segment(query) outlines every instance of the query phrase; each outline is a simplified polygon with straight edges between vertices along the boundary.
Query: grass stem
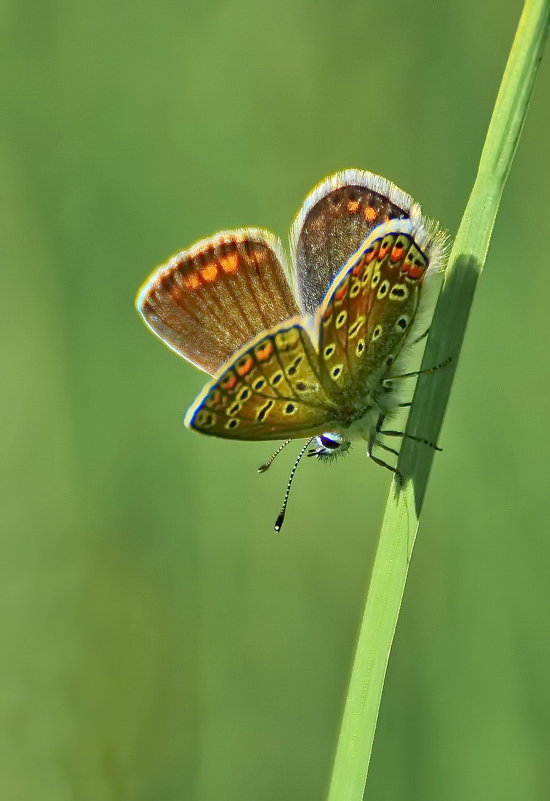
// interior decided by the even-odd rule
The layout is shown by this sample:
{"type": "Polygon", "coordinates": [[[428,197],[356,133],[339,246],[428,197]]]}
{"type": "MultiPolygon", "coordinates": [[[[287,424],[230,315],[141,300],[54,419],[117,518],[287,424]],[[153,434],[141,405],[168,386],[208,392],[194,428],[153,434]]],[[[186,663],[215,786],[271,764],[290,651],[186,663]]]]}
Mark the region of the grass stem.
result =
{"type": "MultiPolygon", "coordinates": [[[[444,283],[435,314],[422,365],[428,368],[452,356],[452,364],[430,376],[419,376],[407,429],[410,434],[437,441],[453,380],[475,289],[483,267],[502,193],[516,150],[546,38],[550,14],[550,0],[526,0],[523,9],[495,105],[479,165],[477,176],[452,249],[444,283]]],[[[360,801],[363,797],[387,664],[402,600],[411,555],[434,452],[404,439],[398,466],[403,478],[402,486],[392,483],[380,534],[354,660],[327,801],[360,801]]]]}

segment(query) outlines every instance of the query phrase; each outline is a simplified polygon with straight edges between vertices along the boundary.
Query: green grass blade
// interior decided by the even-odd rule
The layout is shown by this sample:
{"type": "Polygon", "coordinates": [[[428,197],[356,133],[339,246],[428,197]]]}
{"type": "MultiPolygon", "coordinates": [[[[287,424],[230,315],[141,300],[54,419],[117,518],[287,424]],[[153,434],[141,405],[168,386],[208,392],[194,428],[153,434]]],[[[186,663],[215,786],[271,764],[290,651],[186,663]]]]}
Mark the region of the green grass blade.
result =
{"type": "MultiPolygon", "coordinates": [[[[451,252],[445,281],[435,314],[423,362],[426,368],[453,357],[451,365],[431,375],[419,377],[407,430],[412,434],[437,440],[447,403],[476,285],[482,270],[502,193],[518,143],[547,33],[550,11],[550,0],[526,0],[496,102],[482,154],[476,179],[451,252]]],[[[381,530],[354,661],[327,801],[360,801],[363,796],[387,664],[396,626],[420,513],[433,457],[431,449],[404,441],[399,462],[404,486],[392,485],[381,530]]]]}

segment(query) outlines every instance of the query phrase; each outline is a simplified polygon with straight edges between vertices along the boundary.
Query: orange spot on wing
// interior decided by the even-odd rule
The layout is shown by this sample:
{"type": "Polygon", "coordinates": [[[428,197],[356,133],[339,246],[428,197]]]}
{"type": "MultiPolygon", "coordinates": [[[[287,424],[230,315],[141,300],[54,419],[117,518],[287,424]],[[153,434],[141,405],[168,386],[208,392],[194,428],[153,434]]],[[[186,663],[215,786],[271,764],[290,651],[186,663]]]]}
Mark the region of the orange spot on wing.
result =
{"type": "Polygon", "coordinates": [[[406,271],[410,278],[416,279],[421,277],[425,271],[425,268],[423,267],[411,265],[407,269],[406,271]]]}
{"type": "Polygon", "coordinates": [[[403,255],[404,249],[403,247],[394,247],[391,252],[390,257],[391,262],[396,262],[402,259],[403,255]]]}
{"type": "Polygon", "coordinates": [[[232,390],[236,385],[238,380],[236,376],[231,374],[221,382],[220,385],[224,390],[232,390]]]}
{"type": "Polygon", "coordinates": [[[350,200],[347,204],[347,209],[350,214],[355,214],[358,210],[360,205],[360,201],[358,200],[350,200]]]}
{"type": "Polygon", "coordinates": [[[245,362],[241,364],[236,368],[239,375],[242,376],[246,375],[252,368],[254,364],[254,361],[252,357],[248,357],[245,362]]]}
{"type": "Polygon", "coordinates": [[[354,276],[358,276],[361,272],[363,268],[363,259],[361,259],[353,266],[352,271],[352,275],[354,276]]]}
{"type": "Polygon", "coordinates": [[[201,283],[199,276],[195,273],[192,273],[184,277],[185,287],[191,290],[195,290],[200,287],[201,283]]]}
{"type": "Polygon", "coordinates": [[[372,206],[368,206],[364,209],[363,213],[365,220],[369,223],[373,223],[377,217],[377,212],[372,206]]]}
{"type": "Polygon", "coordinates": [[[219,260],[222,270],[226,273],[233,273],[237,271],[239,267],[239,257],[237,253],[234,253],[223,257],[219,260]]]}
{"type": "Polygon", "coordinates": [[[335,292],[334,297],[335,300],[340,301],[347,295],[348,289],[348,285],[349,284],[345,283],[335,292]]]}
{"type": "Polygon", "coordinates": [[[219,390],[214,390],[210,395],[208,400],[211,405],[216,406],[223,406],[224,397],[219,390]]]}
{"type": "Polygon", "coordinates": [[[269,359],[273,352],[273,347],[272,343],[268,341],[261,347],[256,350],[256,355],[259,361],[265,361],[269,359]]]}
{"type": "Polygon", "coordinates": [[[201,269],[200,273],[204,281],[210,283],[216,280],[218,273],[218,267],[213,263],[208,263],[205,267],[201,269]]]}
{"type": "Polygon", "coordinates": [[[365,254],[365,263],[368,264],[376,257],[378,250],[378,249],[375,244],[374,246],[368,249],[365,254]]]}

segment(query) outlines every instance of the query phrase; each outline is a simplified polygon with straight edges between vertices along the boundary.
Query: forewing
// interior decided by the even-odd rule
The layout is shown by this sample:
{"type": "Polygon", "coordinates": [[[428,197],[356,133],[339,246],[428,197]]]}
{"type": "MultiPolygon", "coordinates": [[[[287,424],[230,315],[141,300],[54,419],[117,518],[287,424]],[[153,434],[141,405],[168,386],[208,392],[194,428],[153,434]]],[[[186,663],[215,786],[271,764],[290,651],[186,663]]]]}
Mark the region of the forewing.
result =
{"type": "Polygon", "coordinates": [[[262,331],[296,314],[298,308],[283,268],[283,254],[279,241],[269,232],[256,229],[243,229],[221,233],[198,243],[189,250],[179,253],[155,271],[140,290],[135,304],[147,324],[166,344],[183,357],[210,374],[216,373],[232,354],[262,331]]]}
{"type": "Polygon", "coordinates": [[[291,233],[291,245],[298,296],[302,311],[313,314],[321,303],[333,279],[357,250],[374,227],[391,219],[408,217],[415,207],[412,198],[389,181],[373,173],[357,170],[347,170],[328,177],[308,195],[292,226],[291,233]]]}
{"type": "Polygon", "coordinates": [[[247,440],[265,440],[312,436],[323,431],[334,417],[335,405],[324,388],[320,377],[319,358],[308,332],[308,319],[298,316],[262,334],[233,356],[215,379],[208,384],[187,413],[185,423],[190,428],[213,436],[247,440]]]}
{"type": "Polygon", "coordinates": [[[424,236],[418,234],[418,228],[412,220],[402,220],[380,226],[372,233],[335,280],[317,315],[319,330],[319,349],[322,371],[343,391],[363,386],[367,376],[375,376],[386,372],[396,359],[407,338],[416,314],[420,291],[430,260],[418,243],[424,236]]]}

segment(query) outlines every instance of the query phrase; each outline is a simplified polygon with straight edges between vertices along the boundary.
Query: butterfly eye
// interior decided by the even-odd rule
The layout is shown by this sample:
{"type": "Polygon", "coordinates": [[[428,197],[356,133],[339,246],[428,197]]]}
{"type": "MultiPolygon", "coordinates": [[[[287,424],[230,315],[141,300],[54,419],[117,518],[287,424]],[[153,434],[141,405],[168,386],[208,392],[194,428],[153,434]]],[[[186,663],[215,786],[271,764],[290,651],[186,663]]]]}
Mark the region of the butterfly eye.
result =
{"type": "Polygon", "coordinates": [[[322,435],[318,438],[321,445],[326,448],[331,450],[336,449],[341,446],[341,438],[338,440],[325,435],[322,435]]]}
{"type": "Polygon", "coordinates": [[[351,443],[340,434],[335,432],[327,432],[315,437],[314,441],[315,447],[309,451],[308,456],[312,456],[329,461],[333,458],[335,458],[349,449],[351,443]]]}

